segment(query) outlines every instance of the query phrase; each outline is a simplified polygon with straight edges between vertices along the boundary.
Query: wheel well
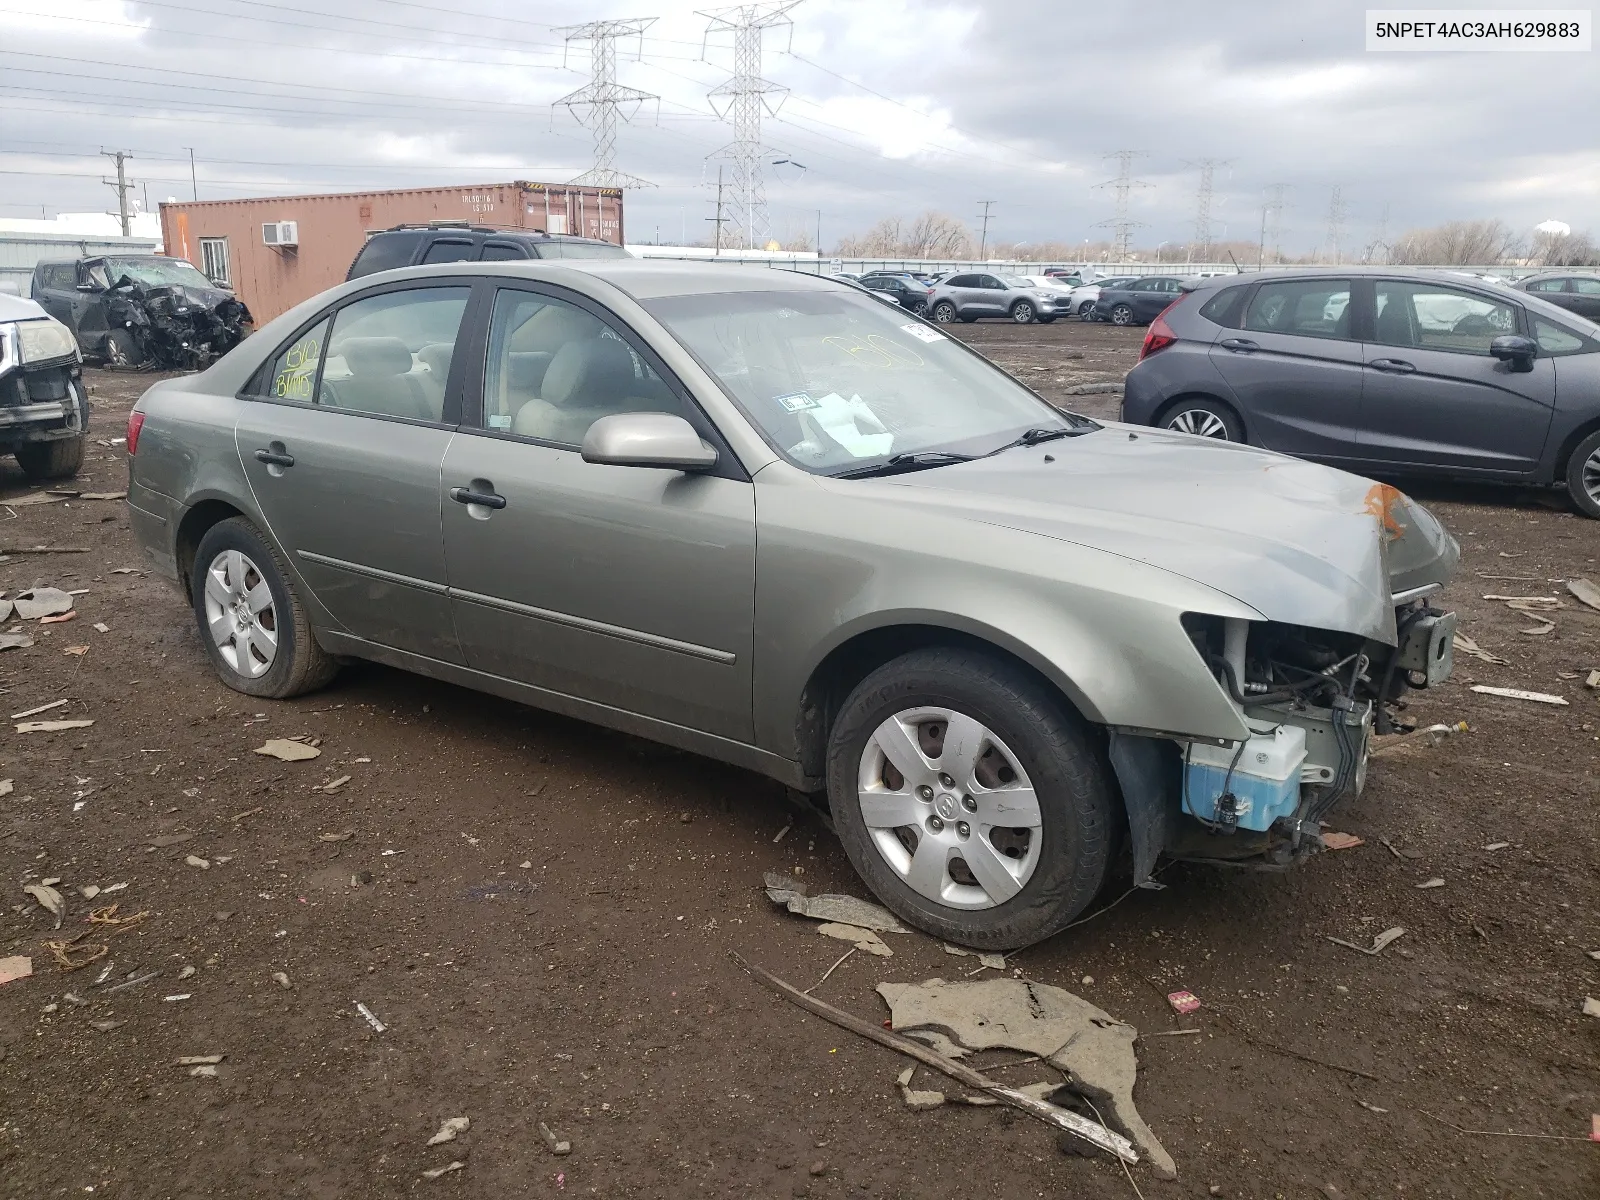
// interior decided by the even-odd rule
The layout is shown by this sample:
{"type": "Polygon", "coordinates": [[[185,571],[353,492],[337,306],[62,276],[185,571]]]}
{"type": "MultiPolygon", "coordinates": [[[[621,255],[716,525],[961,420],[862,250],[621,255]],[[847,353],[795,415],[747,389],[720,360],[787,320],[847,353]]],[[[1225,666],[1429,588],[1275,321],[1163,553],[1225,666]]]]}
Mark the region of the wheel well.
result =
{"type": "Polygon", "coordinates": [[[176,538],[176,558],[181,580],[186,592],[190,589],[193,565],[199,543],[211,528],[222,521],[243,514],[237,509],[224,501],[212,499],[200,502],[191,508],[185,515],[179,525],[176,538]]]}
{"type": "Polygon", "coordinates": [[[1583,440],[1600,430],[1600,418],[1597,418],[1571,432],[1563,443],[1554,463],[1554,482],[1562,484],[1565,480],[1571,458],[1577,447],[1583,440]]]}
{"type": "Polygon", "coordinates": [[[939,647],[963,648],[1004,660],[1033,675],[1074,712],[1078,711],[1070,698],[1031,664],[1001,647],[975,636],[939,626],[899,625],[866,631],[837,646],[816,666],[803,691],[795,728],[797,754],[805,775],[820,779],[826,772],[827,740],[837,713],[856,686],[875,669],[911,651],[939,647]]]}
{"type": "Polygon", "coordinates": [[[1228,411],[1239,424],[1249,442],[1250,427],[1236,406],[1229,401],[1208,393],[1185,393],[1174,398],[1161,406],[1151,420],[1151,424],[1158,426],[1163,423],[1171,412],[1181,404],[1202,401],[1228,411]]]}

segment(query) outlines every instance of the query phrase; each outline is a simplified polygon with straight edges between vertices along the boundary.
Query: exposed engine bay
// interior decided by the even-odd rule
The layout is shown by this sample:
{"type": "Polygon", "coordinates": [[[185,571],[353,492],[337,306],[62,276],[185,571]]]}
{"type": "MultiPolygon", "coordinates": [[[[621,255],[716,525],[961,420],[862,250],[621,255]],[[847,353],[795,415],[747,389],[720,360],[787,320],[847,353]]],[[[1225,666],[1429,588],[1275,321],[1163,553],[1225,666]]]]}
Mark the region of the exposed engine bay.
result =
{"type": "Polygon", "coordinates": [[[1322,822],[1336,803],[1363,791],[1371,736],[1403,729],[1404,696],[1409,689],[1433,686],[1450,676],[1455,617],[1418,599],[1396,609],[1397,647],[1353,635],[1273,623],[1195,616],[1185,619],[1191,640],[1239,711],[1250,736],[1236,743],[1177,742],[1181,753],[1179,792],[1180,822],[1165,850],[1169,856],[1276,868],[1322,849],[1322,822]]]}
{"type": "Polygon", "coordinates": [[[126,365],[161,370],[201,370],[235,346],[250,332],[251,315],[244,304],[229,294],[218,300],[192,295],[182,284],[149,285],[124,274],[103,294],[107,329],[127,331],[133,341],[126,365]]]}

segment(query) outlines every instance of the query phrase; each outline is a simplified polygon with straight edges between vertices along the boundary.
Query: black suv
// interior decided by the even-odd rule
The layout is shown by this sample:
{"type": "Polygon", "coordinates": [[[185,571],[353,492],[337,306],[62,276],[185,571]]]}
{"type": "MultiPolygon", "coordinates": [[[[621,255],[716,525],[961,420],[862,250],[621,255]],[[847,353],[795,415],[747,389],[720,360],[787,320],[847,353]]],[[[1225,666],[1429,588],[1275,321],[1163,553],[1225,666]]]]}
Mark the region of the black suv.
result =
{"type": "Polygon", "coordinates": [[[423,225],[405,225],[372,233],[350,267],[346,280],[352,280],[390,269],[418,265],[464,261],[492,261],[542,259],[600,259],[632,257],[624,247],[597,239],[440,222],[423,225]]]}

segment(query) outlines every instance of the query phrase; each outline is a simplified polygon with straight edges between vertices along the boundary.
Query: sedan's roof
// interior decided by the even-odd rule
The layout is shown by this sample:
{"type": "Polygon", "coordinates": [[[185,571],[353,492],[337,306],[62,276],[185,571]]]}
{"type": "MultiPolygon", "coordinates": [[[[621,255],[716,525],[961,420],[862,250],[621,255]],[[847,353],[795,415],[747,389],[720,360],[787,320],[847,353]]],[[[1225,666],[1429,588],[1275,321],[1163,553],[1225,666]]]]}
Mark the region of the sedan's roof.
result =
{"type": "MultiPolygon", "coordinates": [[[[832,279],[808,273],[777,268],[673,260],[597,259],[593,260],[552,260],[551,265],[594,276],[641,300],[665,296],[767,291],[832,290],[846,285],[832,279]]],[[[502,263],[494,266],[514,268],[509,273],[544,274],[529,264],[502,263]]]]}

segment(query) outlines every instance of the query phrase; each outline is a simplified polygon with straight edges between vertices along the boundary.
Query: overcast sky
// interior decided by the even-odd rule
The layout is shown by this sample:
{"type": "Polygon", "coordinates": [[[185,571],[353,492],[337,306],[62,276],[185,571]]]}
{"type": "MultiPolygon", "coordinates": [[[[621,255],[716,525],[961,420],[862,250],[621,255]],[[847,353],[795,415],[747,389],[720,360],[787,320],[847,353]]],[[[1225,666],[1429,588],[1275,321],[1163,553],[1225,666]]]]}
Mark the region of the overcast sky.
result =
{"type": "MultiPolygon", "coordinates": [[[[1281,244],[1290,253],[1325,245],[1331,187],[1343,190],[1347,250],[1373,240],[1387,212],[1387,233],[1455,218],[1500,217],[1522,230],[1552,217],[1600,234],[1600,71],[1592,54],[1374,54],[1364,51],[1364,5],[1246,2],[1108,4],[1042,0],[804,0],[767,38],[766,77],[791,89],[762,136],[781,166],[767,168],[770,223],[778,238],[821,222],[824,246],[883,217],[939,209],[975,224],[980,200],[993,200],[991,243],[1099,239],[1112,208],[1106,152],[1137,150],[1136,244],[1183,243],[1193,235],[1197,159],[1228,160],[1216,170],[1215,236],[1254,240],[1267,184],[1289,185],[1281,244]]],[[[591,165],[591,134],[554,101],[586,82],[587,46],[575,44],[563,65],[561,25],[609,17],[658,17],[641,44],[624,43],[619,82],[660,96],[619,133],[618,167],[659,185],[627,195],[629,240],[707,237],[709,155],[732,137],[705,97],[731,74],[730,39],[713,37],[702,61],[703,16],[646,0],[432,0],[344,0],[334,18],[313,0],[0,0],[0,216],[106,209],[112,202],[99,149],[131,149],[131,175],[154,201],[191,196],[187,148],[195,150],[200,198],[569,178],[591,165]]]]}

